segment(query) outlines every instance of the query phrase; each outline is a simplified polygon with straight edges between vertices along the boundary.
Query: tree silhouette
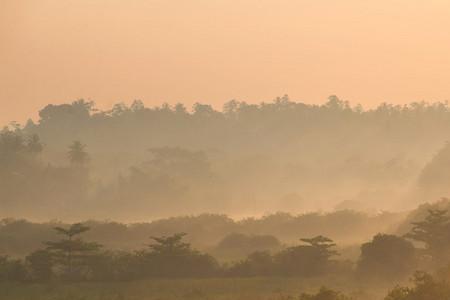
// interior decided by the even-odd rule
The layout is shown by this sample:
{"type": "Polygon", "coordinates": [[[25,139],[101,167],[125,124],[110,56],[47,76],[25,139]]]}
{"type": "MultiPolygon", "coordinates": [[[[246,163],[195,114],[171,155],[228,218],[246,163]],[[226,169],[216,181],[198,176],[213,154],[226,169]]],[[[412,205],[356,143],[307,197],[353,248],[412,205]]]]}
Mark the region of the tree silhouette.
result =
{"type": "Polygon", "coordinates": [[[287,248],[275,255],[275,262],[281,275],[290,275],[310,276],[321,275],[328,271],[331,266],[331,262],[330,258],[338,254],[335,250],[331,250],[336,244],[330,239],[323,236],[318,236],[311,238],[304,238],[300,240],[307,244],[287,248]]]}
{"type": "Polygon", "coordinates": [[[450,247],[450,217],[447,210],[435,209],[429,209],[425,220],[411,223],[413,226],[410,232],[405,235],[405,237],[424,244],[425,245],[424,254],[430,256],[435,263],[442,264],[449,261],[450,257],[449,253],[450,247]]]}
{"type": "Polygon", "coordinates": [[[182,241],[183,237],[187,234],[183,233],[177,233],[170,236],[156,237],[150,237],[155,242],[147,246],[151,249],[143,256],[146,257],[148,273],[153,276],[162,277],[204,276],[213,274],[218,267],[218,265],[214,258],[206,254],[203,254],[191,248],[190,244],[182,241]]]}
{"type": "Polygon", "coordinates": [[[393,235],[379,234],[374,237],[372,241],[365,243],[361,246],[361,254],[357,266],[357,272],[363,279],[380,280],[385,280],[389,281],[403,279],[411,274],[411,273],[416,266],[416,251],[412,243],[401,237],[393,235]]]}
{"type": "Polygon", "coordinates": [[[38,154],[42,152],[43,148],[43,146],[38,135],[36,134],[31,134],[33,135],[29,136],[26,144],[27,149],[30,153],[34,154],[38,154]]]}
{"type": "Polygon", "coordinates": [[[86,242],[77,236],[89,230],[91,228],[80,223],[77,223],[72,225],[67,229],[59,227],[55,227],[54,230],[59,234],[63,235],[64,238],[55,242],[52,241],[46,242],[47,248],[54,258],[55,262],[59,263],[65,270],[65,274],[68,279],[74,279],[78,274],[74,271],[80,272],[80,268],[85,264],[85,260],[90,256],[95,254],[101,247],[100,243],[86,242]]]}
{"type": "Polygon", "coordinates": [[[82,144],[80,141],[74,141],[69,147],[68,156],[69,160],[72,165],[83,166],[89,161],[89,156],[87,152],[86,151],[86,145],[82,144]]]}
{"type": "Polygon", "coordinates": [[[304,242],[313,248],[316,249],[319,254],[321,259],[326,260],[327,260],[333,256],[338,255],[338,251],[332,250],[336,245],[331,239],[320,235],[312,238],[305,238],[299,239],[304,242]]]}
{"type": "Polygon", "coordinates": [[[46,250],[36,250],[26,257],[26,261],[28,265],[30,270],[30,274],[32,279],[38,281],[47,281],[52,278],[53,273],[52,268],[53,264],[52,260],[52,256],[50,252],[46,250]]]}
{"type": "Polygon", "coordinates": [[[177,233],[170,236],[154,237],[150,238],[157,243],[150,244],[149,247],[154,254],[165,256],[177,256],[189,254],[191,250],[189,243],[181,242],[186,233],[177,233]]]}

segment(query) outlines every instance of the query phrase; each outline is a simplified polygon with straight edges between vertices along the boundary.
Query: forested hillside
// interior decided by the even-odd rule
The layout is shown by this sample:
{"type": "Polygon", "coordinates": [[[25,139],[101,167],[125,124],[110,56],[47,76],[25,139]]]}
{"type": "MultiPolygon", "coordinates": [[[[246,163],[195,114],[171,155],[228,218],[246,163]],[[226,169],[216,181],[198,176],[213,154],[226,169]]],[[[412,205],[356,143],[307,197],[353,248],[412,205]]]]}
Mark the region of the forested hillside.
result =
{"type": "Polygon", "coordinates": [[[318,210],[351,209],[360,211],[401,210],[412,208],[419,203],[447,196],[449,185],[445,171],[450,164],[447,141],[450,131],[450,109],[447,103],[414,103],[403,106],[383,104],[372,110],[354,106],[333,96],[323,105],[311,105],[292,101],[286,95],[269,103],[253,104],[231,100],[219,111],[206,104],[195,104],[191,111],[181,104],[149,108],[136,100],[132,105],[118,104],[108,111],[97,110],[93,102],[81,100],[68,104],[46,106],[39,113],[39,118],[24,125],[12,123],[0,133],[0,198],[1,216],[46,220],[110,219],[124,221],[146,221],[167,216],[207,213],[225,213],[235,217],[260,216],[268,212],[287,211],[295,214],[318,210]]]}

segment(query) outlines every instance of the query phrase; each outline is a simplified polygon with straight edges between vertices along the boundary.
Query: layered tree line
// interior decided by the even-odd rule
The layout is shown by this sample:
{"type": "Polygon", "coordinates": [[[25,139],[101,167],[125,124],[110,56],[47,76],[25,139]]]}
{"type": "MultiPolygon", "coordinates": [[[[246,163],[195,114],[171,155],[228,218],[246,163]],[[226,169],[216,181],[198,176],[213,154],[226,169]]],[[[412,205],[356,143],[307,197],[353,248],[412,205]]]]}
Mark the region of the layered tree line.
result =
{"type": "Polygon", "coordinates": [[[197,103],[191,110],[181,104],[147,108],[138,100],[129,105],[117,104],[110,110],[97,110],[93,102],[81,100],[68,104],[48,105],[39,112],[39,118],[24,125],[13,123],[0,132],[0,205],[2,217],[24,217],[43,220],[54,219],[76,220],[90,218],[112,219],[128,221],[207,212],[225,213],[239,217],[273,211],[303,212],[320,209],[351,209],[372,211],[376,209],[396,209],[415,206],[417,202],[447,196],[449,184],[445,171],[450,164],[450,148],[446,143],[450,126],[450,109],[446,103],[414,103],[404,106],[384,104],[368,111],[332,96],[323,105],[310,105],[292,101],[286,95],[269,103],[253,104],[230,100],[220,112],[209,105],[197,103]]]}
{"type": "MultiPolygon", "coordinates": [[[[259,249],[275,250],[280,248],[283,244],[292,244],[298,241],[299,236],[331,236],[342,247],[351,247],[369,239],[378,232],[386,232],[396,234],[396,227],[403,222],[405,217],[404,213],[391,213],[385,212],[374,215],[347,210],[326,213],[313,212],[296,215],[287,213],[275,213],[260,217],[254,217],[237,220],[225,215],[211,214],[205,214],[164,218],[148,222],[121,223],[113,221],[98,221],[92,220],[84,222],[85,225],[95,229],[84,233],[87,239],[97,241],[109,249],[133,251],[139,249],[148,235],[156,236],[169,235],[175,232],[187,232],[186,240],[198,249],[209,252],[221,260],[237,259],[259,249]]],[[[57,227],[67,227],[70,223],[56,220],[42,222],[38,222],[20,219],[7,218],[0,221],[0,254],[22,256],[39,248],[43,240],[51,240],[56,238],[56,233],[51,229],[57,227]]],[[[409,221],[421,220],[421,215],[409,221]]],[[[406,227],[402,232],[410,230],[406,227]]]]}
{"type": "MultiPolygon", "coordinates": [[[[194,249],[185,239],[185,233],[176,233],[164,236],[150,236],[146,246],[136,251],[112,251],[95,242],[88,241],[82,237],[91,228],[79,222],[68,227],[54,227],[58,237],[53,240],[43,242],[41,249],[28,254],[24,259],[3,257],[0,261],[0,279],[4,281],[40,282],[55,281],[110,281],[133,280],[147,278],[251,277],[258,276],[290,276],[308,278],[325,276],[330,274],[370,283],[391,282],[401,282],[412,275],[418,269],[436,273],[443,278],[447,276],[450,263],[450,217],[446,210],[429,210],[425,219],[412,224],[411,230],[403,236],[384,234],[378,234],[370,241],[361,245],[361,255],[355,263],[340,258],[336,246],[332,239],[321,235],[310,238],[302,238],[294,245],[271,251],[256,250],[245,258],[234,262],[221,263],[211,255],[194,249]]],[[[390,295],[405,294],[414,294],[414,289],[395,288],[390,295]]],[[[419,287],[425,284],[430,284],[430,280],[423,276],[415,278],[419,287]]]]}

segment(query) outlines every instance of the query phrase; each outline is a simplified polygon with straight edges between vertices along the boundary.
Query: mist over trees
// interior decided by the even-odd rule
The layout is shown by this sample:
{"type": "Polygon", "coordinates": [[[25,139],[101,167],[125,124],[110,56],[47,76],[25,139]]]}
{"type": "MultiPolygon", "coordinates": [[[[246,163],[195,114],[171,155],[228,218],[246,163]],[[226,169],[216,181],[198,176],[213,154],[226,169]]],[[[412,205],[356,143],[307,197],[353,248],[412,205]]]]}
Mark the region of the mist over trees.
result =
{"type": "MultiPolygon", "coordinates": [[[[95,240],[109,249],[130,251],[139,249],[148,236],[165,236],[180,232],[187,232],[185,239],[198,249],[209,252],[222,260],[239,259],[253,252],[262,250],[275,251],[279,250],[284,246],[298,243],[299,236],[316,236],[321,235],[330,236],[342,246],[349,246],[368,240],[379,232],[385,232],[396,233],[397,226],[405,218],[404,214],[385,213],[374,216],[350,211],[340,211],[325,214],[313,213],[298,215],[294,216],[286,213],[271,214],[260,218],[248,218],[241,220],[235,220],[225,215],[204,214],[196,216],[186,216],[165,218],[143,223],[121,223],[110,221],[86,221],[85,225],[95,229],[82,234],[89,240],[95,240]]],[[[15,219],[3,219],[0,223],[0,253],[16,256],[23,256],[40,248],[43,241],[57,240],[58,236],[51,228],[56,227],[67,227],[69,224],[58,221],[50,221],[39,223],[15,219]]]]}
{"type": "MultiPolygon", "coordinates": [[[[450,163],[447,139],[450,125],[450,110],[446,103],[415,103],[405,106],[381,105],[376,109],[365,110],[332,96],[324,105],[309,105],[293,102],[286,95],[271,103],[251,104],[231,100],[220,112],[205,104],[196,104],[191,111],[182,105],[147,108],[137,100],[130,106],[119,104],[109,111],[96,110],[93,102],[81,100],[69,104],[49,105],[40,111],[39,120],[29,122],[24,126],[14,123],[0,131],[0,284],[7,282],[42,284],[58,282],[121,282],[150,279],[249,278],[296,278],[312,280],[336,277],[345,282],[364,286],[391,287],[385,299],[446,299],[448,292],[450,201],[445,197],[450,190],[446,171],[450,163]],[[412,276],[414,285],[405,285],[412,276]]],[[[322,288],[315,292],[298,294],[299,299],[353,299],[332,289],[322,288]]],[[[191,297],[201,297],[202,293],[193,291],[191,297]]]]}
{"type": "Polygon", "coordinates": [[[361,245],[361,254],[357,264],[357,272],[364,280],[385,280],[400,281],[405,280],[407,276],[411,275],[414,270],[418,267],[418,256],[417,251],[412,243],[402,237],[388,234],[377,234],[371,241],[361,245]]]}
{"type": "Polygon", "coordinates": [[[97,110],[93,102],[79,100],[70,104],[48,105],[39,112],[39,119],[21,126],[15,123],[0,132],[0,204],[2,217],[23,217],[44,220],[52,219],[75,220],[90,218],[132,221],[187,214],[212,213],[226,213],[236,217],[260,215],[270,211],[285,211],[299,213],[320,209],[354,209],[364,211],[410,209],[420,202],[434,200],[447,195],[448,187],[445,174],[448,148],[446,144],[450,127],[450,109],[447,103],[414,103],[402,106],[385,103],[369,111],[332,96],[323,105],[312,105],[291,101],[287,95],[268,103],[252,104],[235,100],[228,102],[220,112],[209,105],[198,103],[190,110],[180,104],[148,108],[139,100],[130,105],[118,104],[108,111],[97,110]]]}
{"type": "MultiPolygon", "coordinates": [[[[426,300],[430,299],[443,300],[448,299],[450,289],[449,279],[448,245],[436,242],[444,237],[441,233],[449,224],[448,210],[429,209],[424,219],[411,223],[412,227],[406,235],[377,234],[369,241],[360,245],[361,251],[357,260],[349,260],[341,257],[341,251],[332,239],[322,235],[300,238],[292,245],[277,245],[278,249],[266,250],[267,242],[259,242],[254,251],[243,257],[223,263],[210,254],[196,249],[185,239],[189,234],[178,232],[166,235],[150,236],[146,239],[148,243],[133,251],[108,249],[96,241],[88,241],[86,234],[96,228],[80,223],[51,228],[60,238],[44,242],[41,247],[20,258],[0,256],[0,284],[23,284],[19,287],[26,287],[28,283],[53,284],[84,282],[126,282],[147,279],[195,279],[214,278],[223,280],[229,278],[258,278],[262,276],[269,278],[296,278],[302,280],[323,280],[331,276],[339,278],[349,286],[356,285],[377,287],[390,285],[385,300],[426,300]],[[412,278],[413,285],[406,286],[407,278],[412,278]],[[416,271],[418,266],[425,271],[416,271]],[[415,244],[417,240],[423,244],[415,244]]],[[[349,297],[332,289],[323,287],[316,293],[302,293],[298,299],[363,299],[360,294],[357,298],[349,297]]],[[[246,236],[234,234],[226,237],[227,244],[234,240],[256,241],[277,239],[266,236],[246,236]]],[[[203,296],[197,290],[194,297],[203,296]]],[[[223,240],[218,243],[219,247],[224,245],[223,240]]]]}

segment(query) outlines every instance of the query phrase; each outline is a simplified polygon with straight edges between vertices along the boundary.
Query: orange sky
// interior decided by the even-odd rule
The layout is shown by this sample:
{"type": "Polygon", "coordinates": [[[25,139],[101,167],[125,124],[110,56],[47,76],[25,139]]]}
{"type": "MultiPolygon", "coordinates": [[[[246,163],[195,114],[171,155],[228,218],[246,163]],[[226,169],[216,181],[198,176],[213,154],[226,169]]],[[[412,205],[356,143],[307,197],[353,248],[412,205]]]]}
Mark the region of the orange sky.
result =
{"type": "Polygon", "coordinates": [[[189,106],[198,101],[211,103],[218,107],[224,102],[233,98],[250,102],[268,100],[286,93],[294,99],[310,103],[322,103],[328,95],[335,94],[351,102],[371,106],[383,101],[402,103],[419,100],[450,100],[450,0],[205,0],[0,0],[0,125],[12,120],[24,121],[46,104],[66,102],[81,98],[95,100],[100,108],[108,108],[115,102],[141,99],[149,105],[183,102],[189,106]]]}

